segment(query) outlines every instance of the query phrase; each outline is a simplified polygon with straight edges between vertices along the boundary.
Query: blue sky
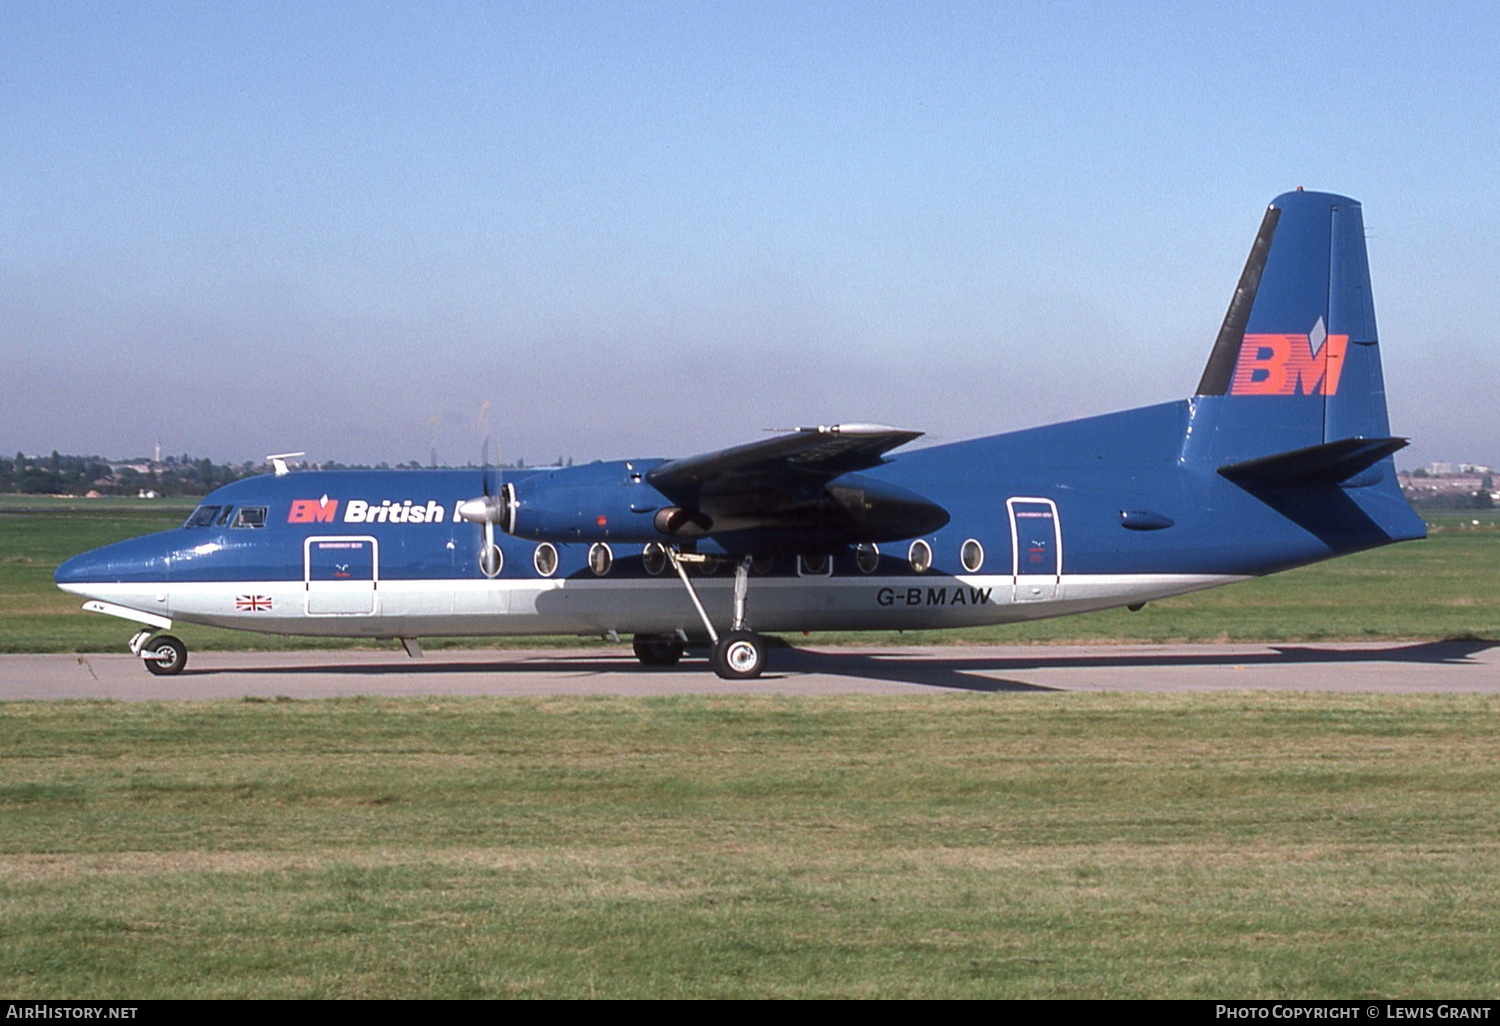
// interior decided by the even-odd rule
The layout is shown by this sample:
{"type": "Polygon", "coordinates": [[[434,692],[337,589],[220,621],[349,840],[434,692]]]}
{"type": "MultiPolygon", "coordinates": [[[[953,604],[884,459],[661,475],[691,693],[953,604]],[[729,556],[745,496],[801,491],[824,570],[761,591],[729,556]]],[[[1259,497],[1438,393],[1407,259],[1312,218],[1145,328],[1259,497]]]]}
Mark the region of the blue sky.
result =
{"type": "Polygon", "coordinates": [[[126,456],[164,449],[236,461],[294,449],[341,461],[477,460],[489,434],[507,460],[684,454],[753,439],[762,429],[852,420],[894,423],[949,440],[1179,397],[1194,387],[1266,201],[1296,185],[1348,193],[1364,202],[1394,430],[1415,438],[1400,465],[1459,458],[1500,464],[1495,355],[1500,30],[1491,5],[1394,5],[618,3],[60,4],[13,0],[0,7],[0,396],[0,447],[126,456]]]}

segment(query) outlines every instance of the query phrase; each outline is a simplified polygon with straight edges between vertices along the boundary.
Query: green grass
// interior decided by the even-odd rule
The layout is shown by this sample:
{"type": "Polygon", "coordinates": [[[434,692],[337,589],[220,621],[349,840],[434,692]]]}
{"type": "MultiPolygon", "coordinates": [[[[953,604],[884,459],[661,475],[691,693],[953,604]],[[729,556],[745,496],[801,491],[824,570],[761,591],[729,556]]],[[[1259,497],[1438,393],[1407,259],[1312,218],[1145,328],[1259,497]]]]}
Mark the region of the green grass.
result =
{"type": "Polygon", "coordinates": [[[910,697],[493,698],[192,703],[10,703],[0,715],[0,992],[28,997],[304,997],[1494,997],[1500,965],[1500,700],[1492,696],[945,694],[910,697]]]}
{"type": "MultiPolygon", "coordinates": [[[[1075,642],[1394,640],[1470,638],[1500,639],[1500,518],[1450,515],[1430,517],[1431,537],[1220,589],[1153,603],[1137,613],[1120,610],[1014,625],[962,631],[818,634],[809,639],[817,643],[900,644],[1036,644],[1075,642]]],[[[54,587],[51,574],[61,560],[105,543],[178,525],[191,507],[129,499],[84,501],[0,496],[0,652],[69,652],[118,651],[133,628],[119,620],[81,612],[78,601],[54,587]]],[[[186,625],[178,631],[193,650],[282,649],[328,649],[372,644],[334,639],[281,638],[186,625]]],[[[559,638],[483,638],[479,639],[423,639],[428,648],[557,645],[559,638]]],[[[596,644],[597,639],[562,639],[563,644],[596,644]]]]}

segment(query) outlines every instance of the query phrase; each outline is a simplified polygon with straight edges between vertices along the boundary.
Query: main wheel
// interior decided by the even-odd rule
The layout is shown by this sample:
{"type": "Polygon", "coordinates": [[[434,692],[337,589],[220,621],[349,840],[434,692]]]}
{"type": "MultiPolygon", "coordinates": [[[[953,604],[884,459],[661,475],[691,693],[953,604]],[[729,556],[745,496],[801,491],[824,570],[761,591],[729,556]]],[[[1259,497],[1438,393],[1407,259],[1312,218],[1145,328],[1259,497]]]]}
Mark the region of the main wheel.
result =
{"type": "Polygon", "coordinates": [[[174,675],[181,672],[187,662],[187,649],[183,642],[171,635],[160,635],[147,643],[142,651],[147,655],[143,660],[149,672],[155,675],[174,675]]]}
{"type": "Polygon", "coordinates": [[[712,654],[712,664],[717,676],[732,680],[758,678],[765,667],[766,647],[763,639],[752,631],[733,631],[721,637],[712,654]]]}
{"type": "Polygon", "coordinates": [[[633,641],[634,654],[644,666],[668,666],[677,664],[683,656],[684,646],[682,639],[675,635],[636,635],[633,641]]]}

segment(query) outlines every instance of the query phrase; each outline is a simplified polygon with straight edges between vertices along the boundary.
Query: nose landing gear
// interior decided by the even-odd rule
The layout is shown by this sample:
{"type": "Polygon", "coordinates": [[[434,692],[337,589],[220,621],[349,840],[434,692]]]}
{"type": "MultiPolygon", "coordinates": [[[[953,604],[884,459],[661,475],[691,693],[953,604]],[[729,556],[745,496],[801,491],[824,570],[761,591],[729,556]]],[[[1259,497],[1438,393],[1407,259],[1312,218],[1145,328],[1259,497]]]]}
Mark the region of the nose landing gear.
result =
{"type": "Polygon", "coordinates": [[[188,651],[184,643],[176,637],[168,634],[154,635],[152,629],[143,629],[133,636],[129,644],[130,651],[141,658],[150,674],[161,676],[169,676],[179,674],[186,665],[188,651]]]}

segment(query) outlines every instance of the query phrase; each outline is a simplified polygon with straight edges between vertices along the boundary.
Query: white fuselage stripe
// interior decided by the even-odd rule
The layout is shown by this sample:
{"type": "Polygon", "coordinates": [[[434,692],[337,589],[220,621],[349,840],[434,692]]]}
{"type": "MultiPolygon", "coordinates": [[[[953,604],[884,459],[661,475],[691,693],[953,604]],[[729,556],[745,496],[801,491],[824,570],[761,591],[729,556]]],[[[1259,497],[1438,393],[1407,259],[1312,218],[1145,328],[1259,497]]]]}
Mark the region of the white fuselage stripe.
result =
{"type": "MultiPolygon", "coordinates": [[[[703,628],[680,581],[670,578],[573,578],[563,579],[387,580],[349,583],[373,592],[373,601],[310,606],[305,581],[266,581],[64,585],[74,594],[181,621],[269,633],[365,637],[530,634],[658,633],[680,630],[697,637],[703,628]]],[[[1028,601],[1011,575],[750,577],[748,622],[756,630],[885,630],[972,626],[1030,620],[1134,604],[1244,580],[1240,575],[1172,574],[1061,575],[1054,596],[1028,601]]],[[[693,582],[713,622],[728,624],[732,611],[733,574],[695,578],[693,582]]]]}

